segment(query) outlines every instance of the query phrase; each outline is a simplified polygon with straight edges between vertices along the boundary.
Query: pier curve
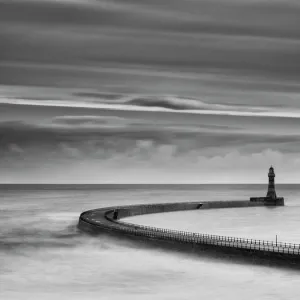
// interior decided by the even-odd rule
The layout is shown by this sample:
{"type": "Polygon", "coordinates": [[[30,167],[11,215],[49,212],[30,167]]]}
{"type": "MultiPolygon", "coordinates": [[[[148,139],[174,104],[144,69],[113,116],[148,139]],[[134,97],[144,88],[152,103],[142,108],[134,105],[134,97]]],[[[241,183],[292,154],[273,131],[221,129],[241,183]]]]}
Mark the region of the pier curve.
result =
{"type": "Polygon", "coordinates": [[[184,244],[193,248],[204,247],[207,249],[217,249],[218,251],[235,254],[250,255],[254,257],[280,260],[298,265],[300,261],[300,245],[292,243],[280,243],[263,240],[250,239],[191,232],[167,229],[130,223],[123,219],[128,217],[147,214],[194,210],[232,208],[245,207],[253,207],[269,205],[263,202],[241,201],[213,201],[211,202],[189,202],[169,203],[147,204],[123,206],[118,206],[95,209],[84,212],[80,215],[78,226],[80,230],[96,234],[103,232],[125,236],[133,236],[144,239],[170,242],[174,245],[184,244]]]}

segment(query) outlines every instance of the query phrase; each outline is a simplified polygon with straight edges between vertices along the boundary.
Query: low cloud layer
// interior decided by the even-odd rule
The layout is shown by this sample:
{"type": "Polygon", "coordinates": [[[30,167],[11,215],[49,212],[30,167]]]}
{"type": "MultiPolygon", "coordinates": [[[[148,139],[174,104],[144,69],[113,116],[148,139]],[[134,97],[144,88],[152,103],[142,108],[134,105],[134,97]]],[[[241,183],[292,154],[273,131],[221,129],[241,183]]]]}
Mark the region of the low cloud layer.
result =
{"type": "Polygon", "coordinates": [[[264,134],[249,128],[248,131],[235,126],[234,121],[231,126],[220,125],[176,123],[162,119],[154,124],[146,120],[112,116],[59,116],[40,122],[27,123],[21,122],[4,122],[0,123],[1,146],[0,150],[2,158],[0,162],[1,169],[5,171],[5,177],[0,178],[1,182],[104,183],[156,183],[160,182],[173,183],[244,182],[265,182],[265,172],[269,165],[274,163],[281,173],[281,182],[287,182],[292,179],[293,171],[300,163],[298,156],[298,151],[300,144],[300,138],[297,134],[285,136],[275,132],[265,130],[264,134]],[[29,175],[25,177],[25,171],[29,175]]]}

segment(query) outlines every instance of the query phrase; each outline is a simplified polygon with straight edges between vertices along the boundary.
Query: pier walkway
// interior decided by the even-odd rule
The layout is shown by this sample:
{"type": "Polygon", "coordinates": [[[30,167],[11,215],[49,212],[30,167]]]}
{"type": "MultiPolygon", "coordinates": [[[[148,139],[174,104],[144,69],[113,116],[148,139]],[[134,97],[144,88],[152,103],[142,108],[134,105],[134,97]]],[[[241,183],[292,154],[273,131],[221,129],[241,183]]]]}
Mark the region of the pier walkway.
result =
{"type": "Polygon", "coordinates": [[[279,257],[288,260],[300,260],[300,244],[286,243],[252,239],[241,238],[217,235],[212,235],[201,233],[197,233],[167,229],[141,225],[130,223],[120,219],[132,216],[151,213],[157,213],[187,210],[239,207],[244,207],[263,206],[263,203],[255,203],[248,201],[219,201],[217,202],[200,202],[172,203],[158,204],[123,206],[103,208],[93,210],[82,213],[79,220],[79,227],[83,230],[95,233],[103,231],[118,233],[124,235],[140,236],[149,239],[169,241],[173,243],[182,243],[189,244],[193,247],[199,245],[207,245],[219,248],[233,249],[245,252],[251,252],[252,255],[259,254],[271,257],[279,257]]]}

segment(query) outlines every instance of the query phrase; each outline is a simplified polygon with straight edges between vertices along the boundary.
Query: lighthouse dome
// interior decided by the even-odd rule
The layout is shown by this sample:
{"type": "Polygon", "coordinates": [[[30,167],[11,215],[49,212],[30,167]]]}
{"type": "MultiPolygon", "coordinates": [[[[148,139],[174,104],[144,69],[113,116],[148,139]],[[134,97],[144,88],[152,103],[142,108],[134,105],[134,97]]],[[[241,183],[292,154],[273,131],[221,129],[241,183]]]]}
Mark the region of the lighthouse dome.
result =
{"type": "Polygon", "coordinates": [[[269,176],[272,175],[270,176],[275,176],[275,174],[273,166],[272,165],[269,169],[269,176]]]}

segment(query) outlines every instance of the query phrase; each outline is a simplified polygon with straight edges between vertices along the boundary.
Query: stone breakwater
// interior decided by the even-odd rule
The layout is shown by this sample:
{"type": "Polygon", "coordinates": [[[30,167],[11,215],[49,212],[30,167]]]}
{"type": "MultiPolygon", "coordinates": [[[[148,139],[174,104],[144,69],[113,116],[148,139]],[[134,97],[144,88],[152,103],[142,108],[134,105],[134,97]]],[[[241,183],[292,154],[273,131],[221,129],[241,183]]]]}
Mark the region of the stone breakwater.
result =
{"type": "Polygon", "coordinates": [[[240,238],[216,235],[211,235],[203,233],[195,233],[133,224],[120,219],[133,216],[155,213],[161,213],[192,210],[232,208],[265,206],[264,202],[236,201],[217,201],[215,202],[192,202],[168,203],[141,205],[119,206],[96,209],[84,212],[80,216],[78,226],[81,230],[96,234],[103,232],[125,236],[133,236],[145,239],[165,241],[170,242],[174,245],[185,244],[194,248],[215,249],[234,254],[250,255],[253,257],[260,257],[270,259],[278,259],[294,263],[300,262],[300,245],[291,243],[279,243],[270,241],[240,238]]]}

